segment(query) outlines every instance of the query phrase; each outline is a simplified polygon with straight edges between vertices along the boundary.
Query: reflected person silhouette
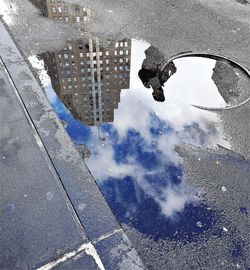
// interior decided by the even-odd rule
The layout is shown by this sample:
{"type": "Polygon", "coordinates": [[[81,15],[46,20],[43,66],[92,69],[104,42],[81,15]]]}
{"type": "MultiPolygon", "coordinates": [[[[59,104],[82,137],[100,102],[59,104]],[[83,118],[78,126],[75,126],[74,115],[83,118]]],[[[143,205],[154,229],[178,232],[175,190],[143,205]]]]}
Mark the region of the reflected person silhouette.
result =
{"type": "Polygon", "coordinates": [[[159,102],[164,102],[165,100],[164,92],[162,87],[167,80],[177,71],[175,64],[171,61],[162,71],[161,69],[165,62],[164,56],[162,52],[154,46],[150,46],[145,52],[146,57],[143,62],[141,70],[137,73],[142,82],[145,87],[148,88],[152,87],[153,91],[152,95],[155,100],[159,102]]]}

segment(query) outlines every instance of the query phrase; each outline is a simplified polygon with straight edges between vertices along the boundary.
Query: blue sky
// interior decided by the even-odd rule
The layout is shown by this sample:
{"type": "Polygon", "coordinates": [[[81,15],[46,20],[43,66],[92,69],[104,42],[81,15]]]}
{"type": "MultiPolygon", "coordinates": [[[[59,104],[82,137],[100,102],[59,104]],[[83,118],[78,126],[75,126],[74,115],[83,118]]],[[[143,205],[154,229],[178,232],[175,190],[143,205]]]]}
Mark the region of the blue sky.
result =
{"type": "MultiPolygon", "coordinates": [[[[101,126],[99,132],[105,137],[105,141],[98,139],[97,127],[90,127],[75,119],[56,96],[50,93],[52,104],[60,119],[67,122],[67,132],[76,144],[86,144],[90,149],[93,155],[85,161],[95,177],[107,200],[120,222],[134,227],[155,238],[169,237],[178,239],[195,240],[196,236],[208,229],[216,223],[216,213],[205,205],[197,201],[190,193],[190,188],[185,185],[185,176],[179,164],[177,154],[173,151],[166,156],[160,140],[174,137],[176,141],[170,139],[169,143],[180,143],[186,140],[201,145],[218,135],[215,129],[205,129],[195,122],[184,125],[181,131],[176,132],[172,124],[162,119],[153,111],[148,108],[144,111],[150,121],[146,125],[145,134],[141,133],[141,128],[128,127],[126,133],[117,131],[116,123],[105,123],[101,126]],[[196,136],[190,136],[193,132],[196,136]]],[[[50,87],[49,91],[53,91],[50,87]]]]}
{"type": "Polygon", "coordinates": [[[179,59],[175,61],[178,71],[165,85],[164,90],[167,102],[161,103],[155,102],[152,97],[151,90],[144,88],[137,76],[138,71],[144,57],[144,51],[150,44],[134,40],[132,44],[130,89],[123,89],[118,109],[114,113],[114,121],[110,123],[104,123],[98,128],[94,126],[90,127],[75,119],[56,95],[51,86],[50,80],[43,71],[44,84],[48,98],[61,120],[67,123],[67,132],[75,143],[87,145],[93,155],[85,161],[88,166],[119,221],[128,224],[153,237],[167,237],[191,239],[195,234],[203,232],[215,224],[216,213],[197,199],[194,195],[196,189],[187,185],[184,173],[180,165],[180,160],[174,149],[176,144],[187,143],[211,147],[218,143],[226,145],[222,135],[214,124],[217,120],[215,115],[192,107],[190,104],[213,106],[223,105],[223,101],[219,95],[216,87],[211,78],[213,68],[215,64],[215,60],[195,58],[179,59]],[[100,141],[99,136],[106,139],[100,141]]]}

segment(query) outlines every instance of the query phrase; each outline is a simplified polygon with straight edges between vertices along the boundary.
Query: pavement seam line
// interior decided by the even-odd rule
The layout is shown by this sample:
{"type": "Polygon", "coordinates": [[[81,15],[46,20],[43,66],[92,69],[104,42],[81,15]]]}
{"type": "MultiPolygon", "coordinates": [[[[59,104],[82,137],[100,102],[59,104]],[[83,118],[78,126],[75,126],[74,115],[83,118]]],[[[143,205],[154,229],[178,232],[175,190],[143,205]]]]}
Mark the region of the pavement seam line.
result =
{"type": "Polygon", "coordinates": [[[116,229],[112,231],[101,236],[92,242],[95,244],[101,241],[106,239],[115,234],[120,232],[124,232],[122,228],[117,228],[119,229],[116,229]]]}
{"type": "Polygon", "coordinates": [[[85,253],[93,258],[95,262],[98,266],[100,270],[105,270],[104,266],[95,248],[91,242],[89,242],[84,244],[83,244],[76,249],[67,253],[66,253],[59,258],[48,263],[43,266],[36,269],[37,270],[48,270],[52,269],[58,265],[71,259],[72,259],[81,253],[85,253]]]}

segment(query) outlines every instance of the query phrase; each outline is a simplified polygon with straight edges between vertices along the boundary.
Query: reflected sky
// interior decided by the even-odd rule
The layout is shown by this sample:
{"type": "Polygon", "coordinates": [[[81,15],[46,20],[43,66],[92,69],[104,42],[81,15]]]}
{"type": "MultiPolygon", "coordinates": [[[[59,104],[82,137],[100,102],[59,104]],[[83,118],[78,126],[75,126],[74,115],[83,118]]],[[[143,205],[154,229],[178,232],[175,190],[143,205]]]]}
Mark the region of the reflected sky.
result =
{"type": "Polygon", "coordinates": [[[152,90],[144,87],[137,74],[145,57],[144,51],[150,45],[142,41],[132,40],[130,75],[130,89],[121,89],[119,106],[114,111],[114,122],[99,122],[97,126],[84,124],[71,114],[53,90],[50,80],[42,68],[43,62],[32,56],[30,60],[36,68],[40,69],[40,77],[44,84],[48,98],[58,115],[65,125],[67,131],[76,145],[86,145],[91,152],[91,156],[85,159],[87,164],[119,222],[129,225],[154,238],[169,238],[190,241],[194,241],[198,235],[212,228],[217,235],[223,228],[216,228],[218,213],[208,205],[200,202],[197,195],[202,191],[186,184],[185,179],[185,174],[180,164],[180,158],[174,149],[177,144],[187,143],[199,146],[213,147],[219,144],[230,149],[229,143],[223,138],[216,114],[194,108],[191,104],[214,107],[222,107],[227,104],[223,96],[212,78],[217,61],[201,57],[189,57],[173,60],[178,70],[164,85],[165,102],[156,102],[152,97],[152,90]]]}

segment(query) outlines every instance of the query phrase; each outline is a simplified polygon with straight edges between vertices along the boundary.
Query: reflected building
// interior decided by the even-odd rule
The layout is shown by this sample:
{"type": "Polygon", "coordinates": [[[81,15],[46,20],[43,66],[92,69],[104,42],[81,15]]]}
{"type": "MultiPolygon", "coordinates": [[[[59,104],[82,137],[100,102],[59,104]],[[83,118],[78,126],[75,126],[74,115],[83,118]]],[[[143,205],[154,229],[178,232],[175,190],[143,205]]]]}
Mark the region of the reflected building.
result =
{"type": "Polygon", "coordinates": [[[78,23],[87,21],[90,15],[90,10],[86,8],[81,5],[64,1],[60,0],[48,0],[46,1],[47,5],[47,13],[49,18],[57,19],[62,20],[69,23],[78,23]]]}
{"type": "Polygon", "coordinates": [[[227,104],[233,102],[235,98],[239,96],[240,92],[239,91],[239,77],[238,77],[234,68],[231,63],[229,63],[221,61],[216,61],[215,67],[213,69],[212,79],[217,87],[220,94],[223,98],[224,100],[227,104]]]}
{"type": "Polygon", "coordinates": [[[131,45],[130,41],[126,40],[121,41],[114,44],[110,44],[107,48],[100,47],[98,39],[90,39],[88,43],[81,40],[72,43],[63,50],[55,53],[46,53],[42,55],[49,74],[54,90],[65,105],[71,112],[75,118],[89,125],[99,125],[104,122],[112,122],[114,118],[114,111],[119,105],[121,89],[129,89],[129,73],[130,65],[131,45]]]}
{"type": "Polygon", "coordinates": [[[72,23],[78,23],[87,21],[90,15],[90,9],[85,8],[78,4],[71,3],[63,0],[29,0],[32,4],[36,6],[41,12],[43,16],[50,18],[61,20],[64,20],[65,22],[72,23]]]}
{"type": "MultiPolygon", "coordinates": [[[[112,122],[114,119],[114,111],[119,105],[121,89],[129,89],[129,80],[131,56],[131,39],[124,39],[118,42],[110,42],[104,47],[100,46],[98,38],[89,38],[88,41],[81,39],[70,43],[61,51],[50,53],[50,52],[42,54],[43,59],[52,83],[53,88],[59,97],[75,118],[88,125],[99,125],[105,122],[112,122]]],[[[70,23],[81,23],[87,21],[90,15],[90,11],[76,4],[67,3],[63,1],[47,0],[47,13],[49,18],[60,19],[70,23]]]]}

